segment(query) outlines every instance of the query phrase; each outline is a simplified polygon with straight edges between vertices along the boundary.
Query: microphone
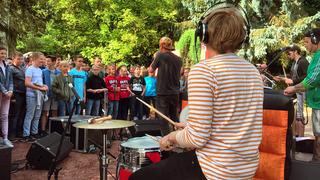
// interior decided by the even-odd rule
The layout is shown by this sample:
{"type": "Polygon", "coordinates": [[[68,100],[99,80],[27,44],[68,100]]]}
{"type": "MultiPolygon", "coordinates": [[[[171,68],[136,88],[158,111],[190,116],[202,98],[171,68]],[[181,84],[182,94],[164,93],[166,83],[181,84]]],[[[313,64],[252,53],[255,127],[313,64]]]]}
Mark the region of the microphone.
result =
{"type": "Polygon", "coordinates": [[[69,83],[68,85],[71,89],[74,94],[79,101],[81,99],[77,92],[76,91],[72,83],[69,83]]]}

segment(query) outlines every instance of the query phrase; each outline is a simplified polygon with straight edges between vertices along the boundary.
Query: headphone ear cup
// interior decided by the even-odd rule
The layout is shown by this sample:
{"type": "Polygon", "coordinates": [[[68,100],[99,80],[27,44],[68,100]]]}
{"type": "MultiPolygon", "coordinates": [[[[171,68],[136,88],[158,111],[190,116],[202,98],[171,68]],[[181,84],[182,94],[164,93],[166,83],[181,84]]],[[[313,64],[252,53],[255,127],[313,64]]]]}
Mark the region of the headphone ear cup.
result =
{"type": "Polygon", "coordinates": [[[202,27],[203,29],[202,23],[203,22],[199,21],[197,27],[196,26],[195,37],[195,42],[198,36],[200,40],[201,42],[202,40],[202,31],[203,33],[202,27]]]}
{"type": "Polygon", "coordinates": [[[317,45],[319,42],[318,38],[317,38],[313,32],[311,30],[310,35],[311,39],[311,43],[317,45]]]}
{"type": "Polygon", "coordinates": [[[208,27],[207,23],[203,23],[203,29],[202,27],[203,31],[202,35],[203,33],[202,37],[203,35],[202,41],[205,45],[206,44],[209,42],[208,27]]]}

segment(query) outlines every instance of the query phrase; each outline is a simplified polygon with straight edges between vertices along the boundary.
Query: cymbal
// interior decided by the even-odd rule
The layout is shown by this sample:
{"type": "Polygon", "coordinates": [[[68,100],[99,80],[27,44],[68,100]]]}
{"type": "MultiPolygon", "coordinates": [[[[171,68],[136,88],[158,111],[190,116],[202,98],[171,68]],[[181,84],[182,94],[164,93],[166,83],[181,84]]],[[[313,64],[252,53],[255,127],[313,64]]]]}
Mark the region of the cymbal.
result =
{"type": "Polygon", "coordinates": [[[121,120],[109,120],[102,123],[96,124],[90,124],[86,121],[84,121],[73,124],[74,127],[82,129],[94,129],[98,130],[109,129],[115,129],[124,128],[132,126],[136,125],[135,124],[135,123],[131,121],[121,120]]]}

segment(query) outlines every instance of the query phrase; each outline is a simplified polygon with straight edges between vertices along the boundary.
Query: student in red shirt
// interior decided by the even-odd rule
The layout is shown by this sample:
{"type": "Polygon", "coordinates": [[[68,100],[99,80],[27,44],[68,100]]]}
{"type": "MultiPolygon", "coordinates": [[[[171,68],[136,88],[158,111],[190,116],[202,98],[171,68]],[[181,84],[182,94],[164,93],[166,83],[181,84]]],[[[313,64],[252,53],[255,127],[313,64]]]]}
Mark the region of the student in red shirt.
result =
{"type": "Polygon", "coordinates": [[[119,104],[118,115],[117,119],[123,120],[127,120],[128,116],[128,111],[130,103],[130,91],[128,90],[130,77],[129,79],[128,74],[127,67],[124,65],[120,67],[119,74],[120,74],[117,78],[120,85],[120,97],[119,104]]]}
{"type": "Polygon", "coordinates": [[[120,95],[120,85],[115,75],[116,68],[115,65],[112,65],[108,66],[108,73],[109,75],[104,79],[108,90],[108,102],[109,100],[108,109],[108,115],[112,115],[112,119],[116,119],[118,114],[118,110],[120,95]]]}

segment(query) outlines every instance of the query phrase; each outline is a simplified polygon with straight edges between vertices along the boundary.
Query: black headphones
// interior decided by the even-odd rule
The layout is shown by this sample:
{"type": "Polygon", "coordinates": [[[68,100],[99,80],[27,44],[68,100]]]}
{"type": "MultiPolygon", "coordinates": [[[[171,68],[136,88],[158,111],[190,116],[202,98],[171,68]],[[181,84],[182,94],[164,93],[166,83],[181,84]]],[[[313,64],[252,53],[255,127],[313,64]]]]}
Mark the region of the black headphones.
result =
{"type": "Polygon", "coordinates": [[[235,8],[239,10],[240,14],[242,12],[244,19],[245,23],[245,27],[244,27],[246,34],[245,38],[244,39],[241,44],[243,45],[247,45],[249,44],[250,36],[249,38],[250,33],[250,29],[251,27],[250,23],[248,19],[248,16],[245,10],[240,6],[236,6],[227,2],[220,2],[213,4],[201,17],[196,28],[195,35],[195,42],[197,41],[197,37],[199,37],[200,41],[206,44],[208,43],[209,39],[208,30],[208,26],[207,22],[203,22],[203,20],[216,10],[220,9],[229,8],[235,8]],[[207,12],[212,11],[209,13],[207,12]]]}
{"type": "Polygon", "coordinates": [[[313,31],[314,30],[310,30],[310,36],[312,44],[317,45],[320,41],[320,40],[317,36],[313,31]]]}

